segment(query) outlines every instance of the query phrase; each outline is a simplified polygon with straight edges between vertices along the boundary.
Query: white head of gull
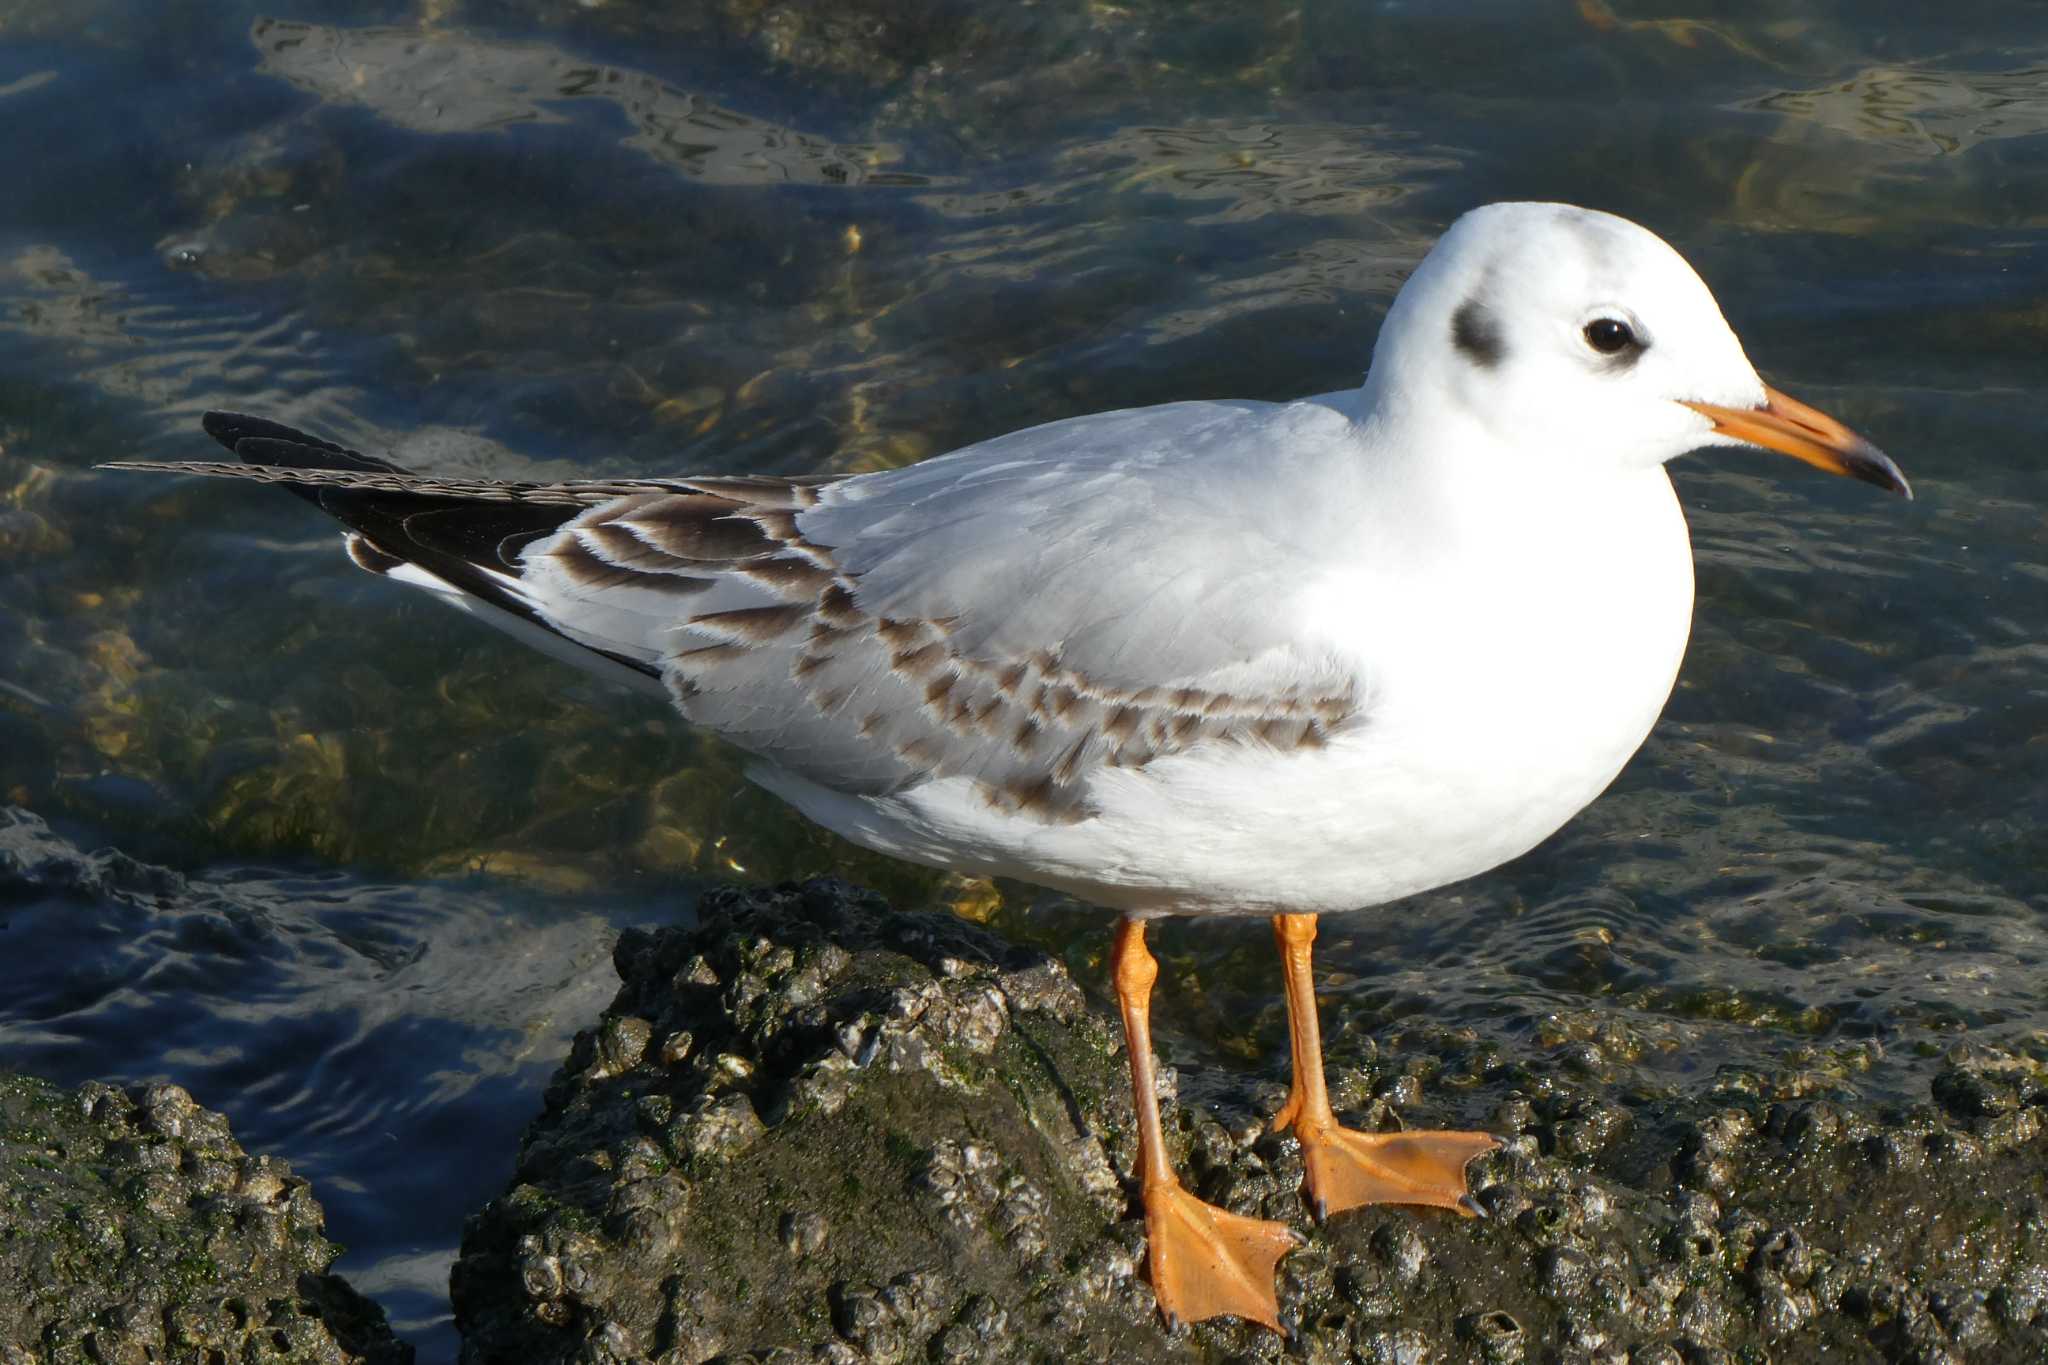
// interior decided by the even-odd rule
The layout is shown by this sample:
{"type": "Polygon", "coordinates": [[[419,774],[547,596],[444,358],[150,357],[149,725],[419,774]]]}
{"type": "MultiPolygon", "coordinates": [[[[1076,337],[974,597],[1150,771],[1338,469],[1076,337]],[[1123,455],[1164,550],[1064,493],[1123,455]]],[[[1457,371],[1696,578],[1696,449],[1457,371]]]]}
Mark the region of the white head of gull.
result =
{"type": "Polygon", "coordinates": [[[1381,330],[1365,392],[1368,409],[1391,425],[1417,421],[1434,433],[1465,426],[1487,434],[1468,448],[1514,458],[1556,458],[1590,468],[1642,469],[1706,446],[1760,444],[1903,493],[1904,481],[1890,461],[1834,424],[1804,425],[1819,415],[1802,405],[1771,414],[1777,396],[1760,380],[1706,285],[1682,256],[1654,234],[1616,215],[1560,204],[1500,202],[1467,213],[1443,236],[1401,291],[1381,330]],[[1843,447],[1828,453],[1826,436],[1843,447]]]}

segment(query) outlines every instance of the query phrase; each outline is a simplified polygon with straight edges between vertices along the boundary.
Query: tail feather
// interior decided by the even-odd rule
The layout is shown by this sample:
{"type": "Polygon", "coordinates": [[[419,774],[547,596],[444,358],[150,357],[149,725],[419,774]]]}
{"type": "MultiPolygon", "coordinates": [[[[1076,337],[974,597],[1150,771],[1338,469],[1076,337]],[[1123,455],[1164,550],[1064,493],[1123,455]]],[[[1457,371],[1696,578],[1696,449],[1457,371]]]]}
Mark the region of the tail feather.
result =
{"type": "Polygon", "coordinates": [[[113,462],[100,467],[238,478],[279,485],[322,508],[344,525],[349,555],[360,567],[409,581],[494,607],[523,624],[647,677],[658,677],[659,669],[646,661],[568,636],[518,591],[524,549],[591,508],[633,493],[672,492],[677,485],[659,480],[547,484],[443,479],[413,474],[396,465],[263,418],[211,411],[202,418],[205,431],[244,462],[113,462]]]}

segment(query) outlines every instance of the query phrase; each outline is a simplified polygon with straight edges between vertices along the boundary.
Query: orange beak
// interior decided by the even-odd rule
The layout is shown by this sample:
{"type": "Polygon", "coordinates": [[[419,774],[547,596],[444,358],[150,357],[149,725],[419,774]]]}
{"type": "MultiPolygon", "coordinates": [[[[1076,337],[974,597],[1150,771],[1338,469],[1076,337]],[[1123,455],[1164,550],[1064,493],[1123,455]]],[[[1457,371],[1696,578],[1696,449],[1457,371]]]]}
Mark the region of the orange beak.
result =
{"type": "Polygon", "coordinates": [[[1829,416],[1766,385],[1766,403],[1758,409],[1734,409],[1696,401],[1683,404],[1713,420],[1715,433],[1786,454],[1828,472],[1854,478],[1911,498],[1911,489],[1899,468],[1881,449],[1829,416]]]}

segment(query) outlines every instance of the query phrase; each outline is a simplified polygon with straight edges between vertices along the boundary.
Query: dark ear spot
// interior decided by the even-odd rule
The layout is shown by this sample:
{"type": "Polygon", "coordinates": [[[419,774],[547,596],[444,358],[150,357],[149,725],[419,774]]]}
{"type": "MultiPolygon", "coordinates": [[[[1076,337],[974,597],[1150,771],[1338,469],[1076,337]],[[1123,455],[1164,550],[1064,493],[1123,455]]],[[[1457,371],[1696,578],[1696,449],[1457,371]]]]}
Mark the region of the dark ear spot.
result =
{"type": "Polygon", "coordinates": [[[1488,310],[1475,299],[1469,299],[1458,307],[1452,318],[1452,338],[1455,348],[1480,368],[1487,369],[1495,367],[1505,358],[1505,342],[1498,325],[1488,310]]]}

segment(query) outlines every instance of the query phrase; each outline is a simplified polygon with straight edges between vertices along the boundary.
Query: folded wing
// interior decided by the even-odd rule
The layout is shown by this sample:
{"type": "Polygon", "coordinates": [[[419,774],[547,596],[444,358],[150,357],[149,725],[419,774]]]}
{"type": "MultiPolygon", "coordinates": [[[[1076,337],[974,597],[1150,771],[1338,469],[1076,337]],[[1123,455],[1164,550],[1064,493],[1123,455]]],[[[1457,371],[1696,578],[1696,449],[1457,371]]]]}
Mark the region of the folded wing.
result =
{"type": "Polygon", "coordinates": [[[1211,743],[1314,749],[1356,718],[1355,680],[1340,667],[1293,653],[1263,611],[1260,584],[1219,582],[1214,563],[1257,564],[1278,577],[1290,572],[1283,525],[1261,525],[1256,492],[1194,504],[1174,466],[1243,439],[1243,423],[1268,420],[1260,405],[1181,404],[1056,423],[903,470],[849,478],[689,478],[557,483],[504,483],[423,477],[264,419],[209,413],[205,427],[244,463],[122,465],[278,482],[337,517],[358,565],[432,590],[543,647],[634,683],[663,685],[684,714],[780,768],[836,790],[879,796],[937,776],[970,778],[995,807],[1053,821],[1086,818],[1089,777],[1211,743]],[[1226,541],[1259,540],[1249,556],[1226,541]]]}

